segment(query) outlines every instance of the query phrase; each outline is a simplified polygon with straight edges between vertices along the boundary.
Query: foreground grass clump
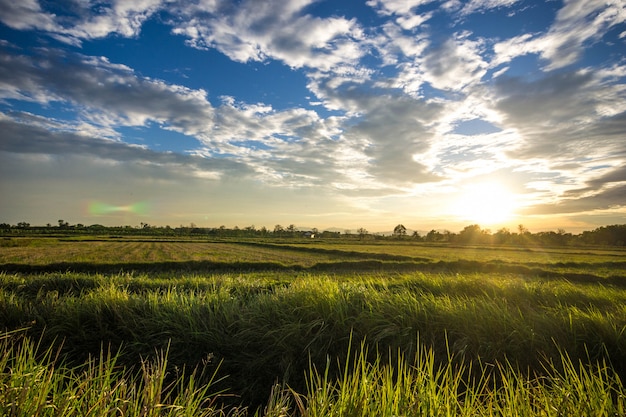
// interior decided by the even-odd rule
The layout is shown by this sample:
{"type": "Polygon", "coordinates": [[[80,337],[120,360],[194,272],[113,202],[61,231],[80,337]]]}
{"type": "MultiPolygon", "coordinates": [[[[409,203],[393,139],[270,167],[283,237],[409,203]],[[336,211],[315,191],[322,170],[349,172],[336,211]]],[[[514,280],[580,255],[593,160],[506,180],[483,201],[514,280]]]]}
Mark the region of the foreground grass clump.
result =
{"type": "MultiPolygon", "coordinates": [[[[211,417],[224,415],[224,409],[213,404],[220,394],[212,393],[212,377],[204,385],[198,385],[196,372],[187,374],[182,370],[173,380],[168,374],[167,354],[161,354],[154,362],[142,361],[136,369],[129,369],[118,365],[118,355],[105,354],[103,350],[98,357],[90,358],[82,365],[69,367],[57,356],[52,348],[43,349],[28,338],[16,338],[6,334],[0,342],[0,416],[57,416],[61,417],[76,416],[196,416],[211,417]]],[[[235,408],[230,415],[238,415],[235,408]]]]}
{"type": "Polygon", "coordinates": [[[626,410],[626,393],[619,377],[605,364],[585,365],[581,363],[576,366],[564,352],[559,358],[558,363],[548,362],[541,377],[527,377],[508,364],[496,364],[486,365],[480,360],[458,364],[451,358],[446,363],[437,365],[432,350],[424,348],[419,350],[412,364],[399,355],[396,363],[382,364],[379,357],[373,362],[366,361],[367,353],[362,347],[352,363],[347,362],[343,374],[335,380],[329,379],[328,366],[322,374],[313,369],[309,374],[307,395],[302,396],[292,392],[298,415],[311,417],[334,416],[389,416],[529,416],[606,416],[623,415],[626,410]]]}
{"type": "MultiPolygon", "coordinates": [[[[259,417],[400,416],[570,416],[577,415],[610,416],[623,415],[626,411],[626,392],[620,379],[605,363],[575,364],[563,352],[557,362],[547,361],[542,377],[527,377],[508,364],[486,364],[480,360],[459,363],[451,358],[445,364],[438,364],[431,348],[421,348],[412,362],[399,353],[394,361],[382,363],[380,354],[372,362],[364,342],[352,360],[348,355],[336,377],[330,377],[331,359],[321,373],[312,363],[306,375],[306,389],[302,394],[288,387],[274,386],[265,407],[257,409],[254,415],[259,417]]],[[[220,394],[211,394],[211,381],[198,386],[195,372],[187,375],[183,372],[169,370],[166,354],[161,354],[156,362],[143,361],[138,369],[128,369],[117,365],[118,356],[102,354],[77,367],[68,367],[49,349],[39,352],[37,345],[27,338],[17,339],[7,335],[0,344],[0,414],[10,416],[244,416],[253,415],[244,407],[228,407],[220,405],[220,394]]]]}

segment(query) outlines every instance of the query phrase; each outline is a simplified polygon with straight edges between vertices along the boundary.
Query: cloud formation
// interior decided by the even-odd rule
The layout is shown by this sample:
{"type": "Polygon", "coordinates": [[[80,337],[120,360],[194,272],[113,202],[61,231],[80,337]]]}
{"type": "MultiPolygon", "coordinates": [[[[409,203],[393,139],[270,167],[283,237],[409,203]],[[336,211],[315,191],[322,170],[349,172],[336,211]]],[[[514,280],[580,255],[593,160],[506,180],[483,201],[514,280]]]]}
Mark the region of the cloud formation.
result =
{"type": "Polygon", "coordinates": [[[144,125],[150,121],[165,124],[184,133],[194,135],[210,128],[213,110],[206,98],[206,92],[177,85],[167,84],[159,80],[153,80],[135,75],[132,70],[124,65],[111,63],[104,57],[92,57],[69,53],[54,49],[39,49],[34,56],[8,54],[4,53],[0,54],[0,61],[2,68],[0,74],[0,93],[2,97],[37,102],[44,105],[54,102],[66,102],[76,107],[83,117],[97,124],[111,124],[135,126],[144,125]]]}
{"type": "Polygon", "coordinates": [[[356,40],[362,36],[356,20],[339,17],[319,18],[306,13],[305,9],[312,4],[314,0],[301,0],[293,1],[271,0],[260,2],[248,0],[237,4],[226,2],[183,2],[175,6],[175,11],[169,21],[173,28],[173,33],[187,37],[189,45],[199,48],[215,48],[235,61],[242,62],[277,59],[294,68],[307,67],[328,70],[346,62],[351,63],[355,62],[364,54],[356,40]]]}
{"type": "Polygon", "coordinates": [[[0,0],[0,21],[10,27],[21,30],[30,29],[41,30],[64,42],[79,45],[85,40],[101,38],[114,34],[128,37],[137,36],[144,22],[165,5],[162,0],[146,0],[132,1],[118,0],[104,3],[94,1],[78,2],[63,2],[57,5],[59,9],[52,12],[43,10],[40,3],[36,0],[26,0],[18,2],[7,0],[0,0]]]}

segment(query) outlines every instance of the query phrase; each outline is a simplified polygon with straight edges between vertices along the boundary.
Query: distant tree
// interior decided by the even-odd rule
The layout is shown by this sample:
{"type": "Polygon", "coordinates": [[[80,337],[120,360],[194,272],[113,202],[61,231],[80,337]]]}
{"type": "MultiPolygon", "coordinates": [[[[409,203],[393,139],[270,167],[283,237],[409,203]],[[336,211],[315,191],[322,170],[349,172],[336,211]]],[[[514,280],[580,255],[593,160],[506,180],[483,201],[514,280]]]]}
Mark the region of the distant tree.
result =
{"type": "Polygon", "coordinates": [[[335,232],[326,230],[322,232],[321,233],[320,237],[327,238],[338,238],[341,236],[340,232],[335,232]]]}
{"type": "Polygon", "coordinates": [[[443,240],[443,235],[439,232],[433,229],[427,233],[425,237],[425,241],[430,242],[435,242],[443,240]]]}
{"type": "Polygon", "coordinates": [[[581,237],[581,238],[584,243],[601,245],[611,245],[622,246],[626,245],[626,223],[621,225],[612,225],[600,227],[591,231],[584,232],[581,237]]]}
{"type": "Polygon", "coordinates": [[[276,224],[273,230],[273,232],[274,234],[279,235],[283,234],[284,230],[283,226],[279,225],[281,224],[276,224]]]}
{"type": "Polygon", "coordinates": [[[362,240],[367,236],[368,232],[366,229],[361,227],[362,228],[357,229],[357,233],[358,233],[360,239],[362,240]]]}
{"type": "Polygon", "coordinates": [[[400,238],[406,235],[407,234],[407,230],[405,226],[401,224],[399,224],[394,228],[393,235],[395,236],[399,238],[400,238]]]}
{"type": "Polygon", "coordinates": [[[290,224],[286,229],[286,230],[291,236],[295,236],[296,228],[294,224],[290,224]]]}
{"type": "Polygon", "coordinates": [[[511,233],[508,228],[500,228],[494,235],[494,243],[499,244],[503,244],[510,243],[511,239],[511,233]]]}
{"type": "Polygon", "coordinates": [[[412,235],[412,238],[415,240],[420,241],[421,239],[421,237],[418,231],[414,231],[412,235]]]}
{"type": "Polygon", "coordinates": [[[520,224],[519,224],[517,228],[518,233],[514,234],[512,234],[511,239],[512,242],[521,245],[525,245],[530,243],[532,239],[532,236],[530,232],[524,225],[520,224]]]}
{"type": "Polygon", "coordinates": [[[488,234],[486,231],[481,230],[480,226],[476,224],[472,224],[474,225],[467,226],[460,232],[457,238],[459,243],[468,244],[484,243],[488,234]]]}
{"type": "Polygon", "coordinates": [[[558,229],[557,232],[551,231],[540,232],[533,235],[534,240],[541,244],[551,246],[561,246],[569,244],[572,237],[572,234],[566,233],[564,229],[558,229]]]}

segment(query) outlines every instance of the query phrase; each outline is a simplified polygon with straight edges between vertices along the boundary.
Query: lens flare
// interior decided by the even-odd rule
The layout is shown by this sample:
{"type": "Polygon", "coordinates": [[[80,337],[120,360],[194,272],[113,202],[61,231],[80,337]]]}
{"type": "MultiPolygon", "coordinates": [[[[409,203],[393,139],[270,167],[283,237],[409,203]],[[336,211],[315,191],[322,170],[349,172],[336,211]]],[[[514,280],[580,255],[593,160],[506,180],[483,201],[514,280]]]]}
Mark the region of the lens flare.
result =
{"type": "Polygon", "coordinates": [[[115,213],[123,213],[144,214],[148,214],[149,206],[147,202],[139,202],[127,205],[118,206],[96,201],[88,204],[88,210],[89,214],[94,215],[103,215],[115,213]]]}

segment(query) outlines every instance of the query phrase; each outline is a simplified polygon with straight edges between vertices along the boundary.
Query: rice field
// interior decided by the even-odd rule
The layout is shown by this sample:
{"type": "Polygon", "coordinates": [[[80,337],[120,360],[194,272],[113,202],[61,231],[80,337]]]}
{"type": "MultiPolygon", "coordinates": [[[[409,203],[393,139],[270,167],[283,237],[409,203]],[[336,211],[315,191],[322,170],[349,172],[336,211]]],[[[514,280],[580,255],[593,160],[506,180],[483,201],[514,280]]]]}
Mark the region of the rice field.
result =
{"type": "Polygon", "coordinates": [[[4,415],[349,416],[506,416],[625,415],[626,393],[622,382],[626,373],[626,259],[620,250],[513,248],[456,248],[398,244],[353,244],[123,240],[75,241],[15,238],[0,245],[0,413],[4,415]]]}
{"type": "Polygon", "coordinates": [[[17,240],[16,246],[4,247],[0,252],[0,264],[35,265],[42,265],[62,263],[111,264],[148,264],[156,262],[167,262],[178,263],[200,261],[212,263],[255,262],[274,262],[286,265],[299,265],[308,266],[315,262],[334,260],[337,256],[325,256],[318,254],[309,256],[305,254],[284,249],[234,243],[224,243],[189,241],[155,241],[135,240],[109,241],[68,241],[53,239],[36,239],[23,241],[17,240]]]}

